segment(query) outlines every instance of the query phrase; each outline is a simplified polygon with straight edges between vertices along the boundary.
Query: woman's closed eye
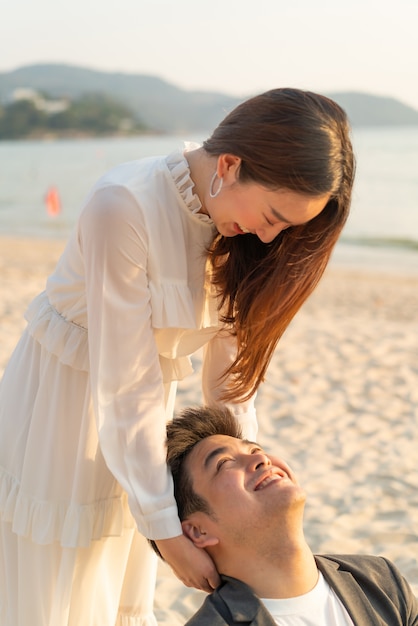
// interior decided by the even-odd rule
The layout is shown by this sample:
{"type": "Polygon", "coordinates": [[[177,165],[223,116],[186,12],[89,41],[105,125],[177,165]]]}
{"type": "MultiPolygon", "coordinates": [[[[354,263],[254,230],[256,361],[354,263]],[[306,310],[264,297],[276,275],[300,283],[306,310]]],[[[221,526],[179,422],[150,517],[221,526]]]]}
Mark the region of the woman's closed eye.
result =
{"type": "Polygon", "coordinates": [[[268,226],[272,227],[276,226],[281,223],[282,224],[281,229],[281,231],[285,230],[291,227],[293,224],[283,220],[275,221],[272,220],[275,218],[270,218],[266,215],[264,213],[264,219],[268,226]]]}

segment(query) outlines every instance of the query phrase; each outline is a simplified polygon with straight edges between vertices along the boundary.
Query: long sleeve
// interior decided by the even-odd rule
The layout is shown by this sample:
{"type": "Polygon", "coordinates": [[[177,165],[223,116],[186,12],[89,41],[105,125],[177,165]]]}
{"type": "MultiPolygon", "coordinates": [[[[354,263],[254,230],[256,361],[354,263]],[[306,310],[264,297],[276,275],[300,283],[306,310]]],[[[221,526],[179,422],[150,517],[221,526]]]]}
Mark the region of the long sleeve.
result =
{"type": "MultiPolygon", "coordinates": [[[[226,330],[221,330],[217,334],[204,348],[204,357],[202,373],[202,389],[204,401],[207,405],[216,404],[222,402],[220,398],[228,379],[222,380],[222,376],[227,367],[232,363],[235,358],[237,349],[235,337],[231,336],[226,330]]],[[[252,441],[256,441],[258,429],[255,406],[254,404],[256,395],[255,393],[249,400],[241,403],[227,403],[223,402],[232,412],[240,423],[244,436],[252,441]]]]}
{"type": "Polygon", "coordinates": [[[85,266],[91,385],[101,449],[109,469],[128,494],[130,508],[141,533],[150,538],[165,538],[182,534],[173,493],[172,479],[165,462],[166,418],[164,400],[164,389],[158,355],[151,324],[151,308],[147,274],[147,252],[148,240],[138,204],[125,188],[114,186],[100,190],[91,198],[79,221],[79,239],[85,266]]]}

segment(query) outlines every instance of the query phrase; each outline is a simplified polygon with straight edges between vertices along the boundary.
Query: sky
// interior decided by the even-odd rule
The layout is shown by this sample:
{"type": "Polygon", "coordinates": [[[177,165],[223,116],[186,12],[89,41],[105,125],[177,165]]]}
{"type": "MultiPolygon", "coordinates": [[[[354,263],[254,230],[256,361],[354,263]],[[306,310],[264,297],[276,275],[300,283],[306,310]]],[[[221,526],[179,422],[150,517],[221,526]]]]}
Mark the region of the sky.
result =
{"type": "Polygon", "coordinates": [[[289,86],[323,92],[357,91],[395,98],[418,110],[418,0],[257,0],[88,0],[4,0],[0,28],[0,72],[36,63],[64,63],[107,71],[153,75],[186,90],[220,91],[235,96],[244,97],[276,87],[289,86]]]}

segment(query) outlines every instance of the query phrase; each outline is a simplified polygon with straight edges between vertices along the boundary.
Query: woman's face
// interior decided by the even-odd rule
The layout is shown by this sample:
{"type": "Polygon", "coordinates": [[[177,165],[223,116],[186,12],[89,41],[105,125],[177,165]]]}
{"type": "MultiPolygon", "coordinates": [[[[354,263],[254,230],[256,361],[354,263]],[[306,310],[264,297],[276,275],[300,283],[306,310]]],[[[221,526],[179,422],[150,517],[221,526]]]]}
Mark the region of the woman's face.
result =
{"type": "MultiPolygon", "coordinates": [[[[312,220],[322,211],[329,199],[328,195],[317,196],[313,197],[286,189],[272,190],[253,182],[242,183],[238,182],[238,175],[240,159],[232,155],[221,155],[218,159],[218,176],[223,178],[222,188],[220,192],[215,198],[211,198],[208,192],[205,202],[206,211],[212,219],[219,233],[225,236],[229,237],[251,233],[257,235],[262,242],[269,243],[283,230],[291,226],[300,225],[312,220]]],[[[219,180],[215,180],[214,191],[216,191],[219,180]]]]}

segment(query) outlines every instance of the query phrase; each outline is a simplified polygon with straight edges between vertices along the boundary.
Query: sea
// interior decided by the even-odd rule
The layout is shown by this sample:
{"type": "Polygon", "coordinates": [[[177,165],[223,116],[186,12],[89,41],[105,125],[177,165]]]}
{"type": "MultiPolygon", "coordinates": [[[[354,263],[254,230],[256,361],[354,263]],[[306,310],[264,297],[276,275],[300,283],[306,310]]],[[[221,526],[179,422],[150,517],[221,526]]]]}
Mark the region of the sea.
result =
{"type": "MultiPolygon", "coordinates": [[[[208,134],[202,133],[189,136],[168,135],[107,138],[1,141],[0,146],[0,235],[45,238],[67,238],[76,221],[83,200],[92,185],[104,172],[120,162],[138,159],[145,156],[166,154],[184,145],[184,141],[201,142],[208,134]],[[59,210],[48,209],[47,196],[52,188],[57,192],[59,199],[59,210]]],[[[350,216],[333,255],[331,263],[386,271],[418,274],[418,127],[364,127],[353,130],[353,141],[357,164],[357,171],[350,216]]]]}

